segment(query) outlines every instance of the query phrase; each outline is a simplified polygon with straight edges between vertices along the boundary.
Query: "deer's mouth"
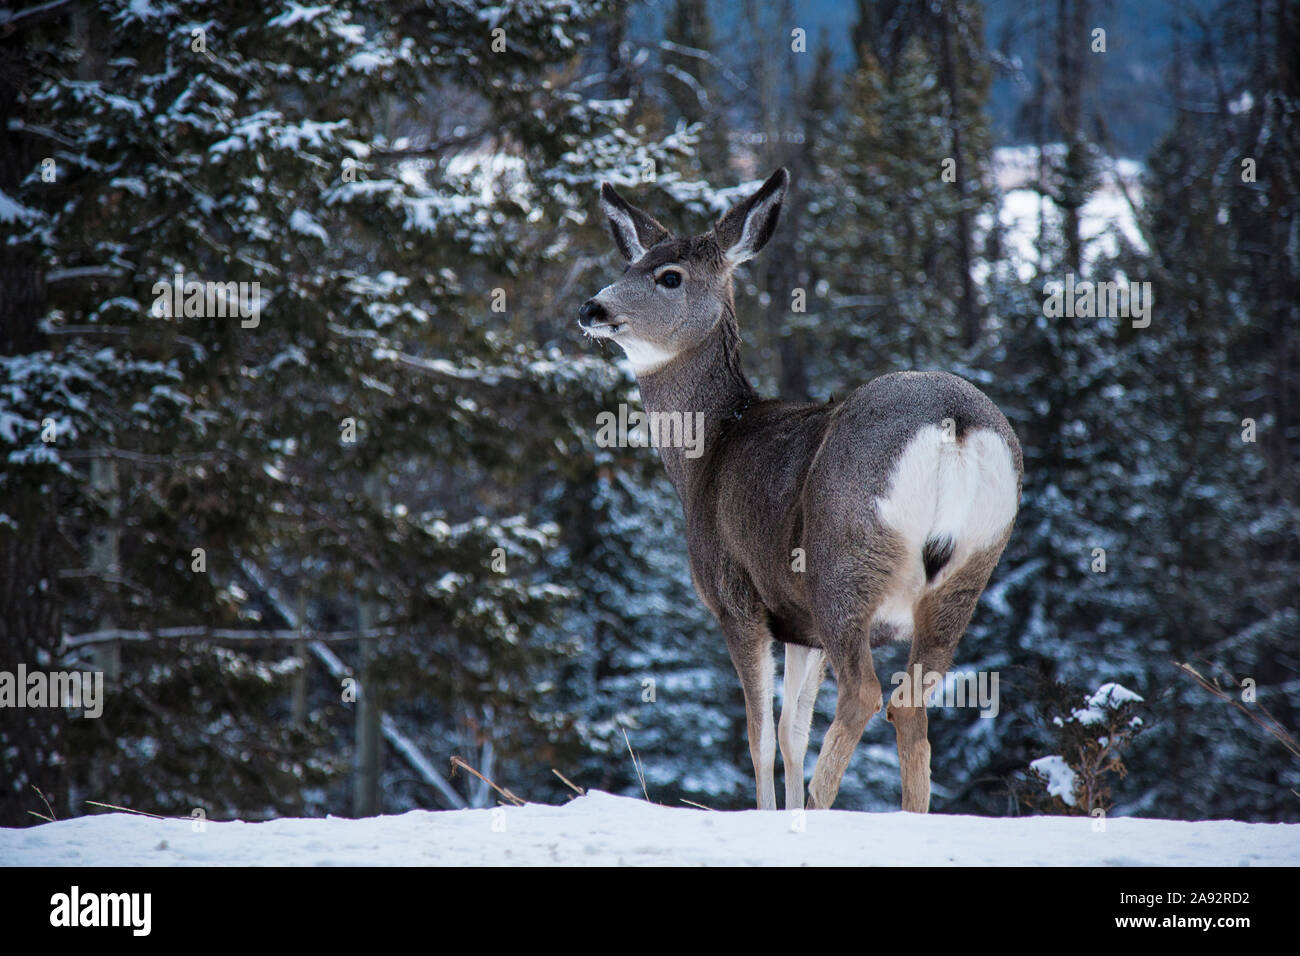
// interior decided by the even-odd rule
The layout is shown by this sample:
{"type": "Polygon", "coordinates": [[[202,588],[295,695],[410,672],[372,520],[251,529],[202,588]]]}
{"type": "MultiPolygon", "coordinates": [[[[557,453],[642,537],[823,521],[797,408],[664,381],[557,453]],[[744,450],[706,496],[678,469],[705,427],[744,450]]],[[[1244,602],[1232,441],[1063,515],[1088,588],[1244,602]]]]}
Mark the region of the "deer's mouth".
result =
{"type": "Polygon", "coordinates": [[[606,338],[614,336],[626,326],[626,322],[585,323],[580,320],[579,325],[583,332],[589,336],[597,338],[606,338]]]}

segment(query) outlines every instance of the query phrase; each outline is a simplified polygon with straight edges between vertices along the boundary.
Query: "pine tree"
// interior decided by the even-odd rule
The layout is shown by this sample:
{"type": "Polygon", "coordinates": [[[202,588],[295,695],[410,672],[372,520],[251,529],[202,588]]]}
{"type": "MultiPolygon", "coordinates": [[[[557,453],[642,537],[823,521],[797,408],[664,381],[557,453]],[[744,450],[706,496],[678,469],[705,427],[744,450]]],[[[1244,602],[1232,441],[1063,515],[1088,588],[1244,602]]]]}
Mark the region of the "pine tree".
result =
{"type": "MultiPolygon", "coordinates": [[[[366,3],[266,11],[234,4],[145,7],[104,3],[24,37],[23,62],[50,62],[50,80],[28,79],[14,96],[32,136],[53,140],[57,178],[43,182],[33,149],[13,197],[26,228],[18,248],[45,263],[46,296],[21,317],[46,333],[4,362],[6,498],[59,502],[57,515],[13,514],[3,534],[7,562],[18,564],[35,535],[51,534],[54,567],[26,585],[55,590],[46,618],[10,639],[5,657],[86,667],[85,653],[57,647],[61,633],[190,625],[244,629],[290,626],[278,595],[300,593],[312,629],[391,628],[367,666],[372,693],[440,753],[495,738],[500,763],[527,758],[550,737],[539,675],[574,648],[532,637],[569,592],[548,576],[543,558],[559,532],[529,512],[566,479],[573,449],[556,436],[582,434],[608,384],[600,362],[538,353],[527,317],[559,286],[535,280],[557,266],[567,223],[583,216],[599,179],[637,176],[647,161],[667,170],[688,147],[681,136],[645,141],[625,125],[627,102],[593,100],[567,86],[592,7],[563,3],[488,11],[450,5],[436,21],[381,17],[366,3]],[[171,304],[175,279],[259,283],[258,315],[213,318],[171,304]],[[92,540],[108,526],[119,541],[120,566],[110,576],[83,574],[92,540]],[[110,461],[117,472],[110,498],[86,480],[92,463],[110,461]],[[42,420],[55,420],[58,442],[40,441],[42,420]]],[[[123,646],[118,702],[111,735],[86,731],[55,801],[59,814],[82,811],[77,794],[168,812],[296,812],[322,779],[337,783],[311,807],[340,809],[339,767],[315,757],[322,739],[348,740],[350,712],[318,672],[308,727],[287,726],[288,689],[300,662],[282,648],[203,640],[178,646],[153,641],[123,646]],[[209,733],[226,743],[197,774],[192,754],[209,733]],[[257,776],[222,771],[234,759],[257,776]]],[[[6,815],[15,821],[58,741],[16,730],[22,760],[6,815]]],[[[361,674],[362,660],[345,649],[345,666],[361,674]]]]}

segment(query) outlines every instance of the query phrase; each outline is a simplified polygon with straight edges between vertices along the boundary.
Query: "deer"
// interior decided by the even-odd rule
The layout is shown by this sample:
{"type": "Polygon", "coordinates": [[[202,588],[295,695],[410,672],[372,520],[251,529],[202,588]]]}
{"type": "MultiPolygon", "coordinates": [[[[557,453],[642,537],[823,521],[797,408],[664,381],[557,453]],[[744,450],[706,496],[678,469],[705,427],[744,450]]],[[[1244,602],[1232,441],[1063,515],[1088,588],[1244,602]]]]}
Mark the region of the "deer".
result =
{"type": "Polygon", "coordinates": [[[626,201],[609,182],[601,183],[600,205],[617,249],[628,264],[622,276],[580,306],[577,323],[585,336],[618,344],[631,367],[647,414],[703,414],[703,444],[692,457],[662,441],[658,453],[684,510],[687,549],[693,588],[719,625],[743,691],[758,810],[776,809],[774,773],[776,740],[782,753],[786,809],[804,808],[804,764],[815,703],[829,661],[838,690],[834,711],[808,787],[807,809],[831,808],[857,743],[884,700],[871,651],[894,641],[911,641],[907,673],[920,675],[920,694],[892,693],[885,717],[896,729],[903,811],[927,813],[930,805],[930,751],[926,703],[943,677],[1011,533],[1020,498],[1024,459],[1015,433],[998,407],[972,383],[944,371],[896,371],[881,375],[836,401],[805,403],[760,397],[741,367],[741,337],[734,306],[733,270],[758,254],[774,235],[790,176],[783,167],[698,236],[675,237],[658,220],[626,201]],[[775,641],[784,643],[783,699],[778,726],[773,727],[775,641]]]}

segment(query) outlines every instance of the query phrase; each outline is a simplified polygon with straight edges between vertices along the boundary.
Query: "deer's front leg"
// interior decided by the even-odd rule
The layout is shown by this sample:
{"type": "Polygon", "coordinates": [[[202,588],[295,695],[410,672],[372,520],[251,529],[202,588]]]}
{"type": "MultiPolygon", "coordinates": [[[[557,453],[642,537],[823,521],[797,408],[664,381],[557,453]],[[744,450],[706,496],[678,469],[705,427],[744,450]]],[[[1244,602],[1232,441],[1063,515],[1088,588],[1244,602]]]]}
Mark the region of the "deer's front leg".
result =
{"type": "Polygon", "coordinates": [[[722,625],[732,660],[741,681],[746,709],[748,742],[755,773],[758,809],[776,809],[774,775],[776,741],[773,717],[773,682],[774,668],[771,650],[772,636],[765,622],[724,619],[722,625]]]}

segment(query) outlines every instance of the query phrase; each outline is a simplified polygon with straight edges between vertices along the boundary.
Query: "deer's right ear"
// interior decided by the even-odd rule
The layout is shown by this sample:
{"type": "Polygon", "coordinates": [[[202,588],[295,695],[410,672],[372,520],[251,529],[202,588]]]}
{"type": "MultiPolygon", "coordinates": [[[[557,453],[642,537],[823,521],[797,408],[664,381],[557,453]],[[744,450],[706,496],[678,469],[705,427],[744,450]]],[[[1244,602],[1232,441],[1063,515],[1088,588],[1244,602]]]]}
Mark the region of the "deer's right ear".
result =
{"type": "Polygon", "coordinates": [[[609,182],[604,182],[601,188],[601,204],[608,221],[610,230],[616,244],[624,258],[632,262],[642,257],[648,249],[669,236],[668,230],[652,217],[624,200],[609,182]]]}

